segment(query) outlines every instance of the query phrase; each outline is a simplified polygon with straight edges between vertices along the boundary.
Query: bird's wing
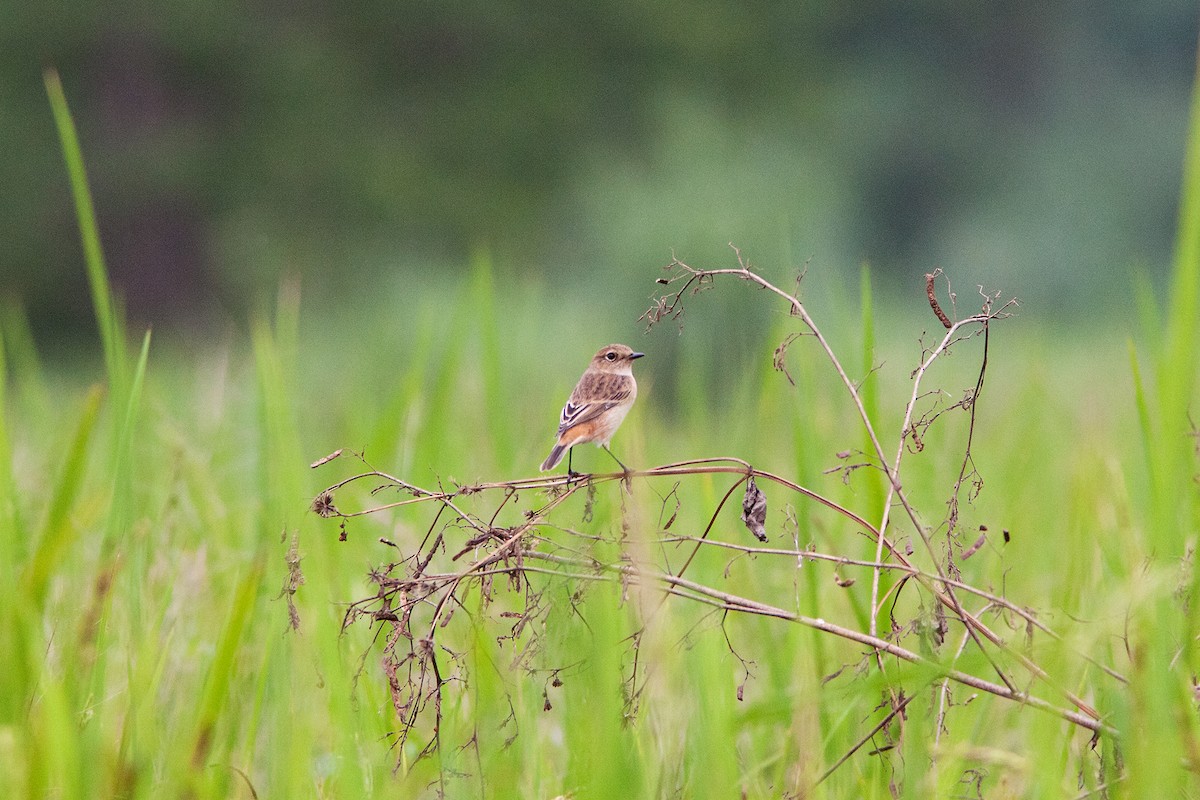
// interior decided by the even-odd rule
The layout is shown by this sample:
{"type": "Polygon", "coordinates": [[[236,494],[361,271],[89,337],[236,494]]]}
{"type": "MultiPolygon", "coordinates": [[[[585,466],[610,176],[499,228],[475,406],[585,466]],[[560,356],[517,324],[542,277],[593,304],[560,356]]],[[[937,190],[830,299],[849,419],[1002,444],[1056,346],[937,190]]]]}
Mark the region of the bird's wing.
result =
{"type": "Polygon", "coordinates": [[[618,404],[616,401],[593,402],[578,404],[572,401],[568,401],[562,410],[558,432],[559,436],[566,431],[583,423],[591,421],[618,404]]]}
{"type": "Polygon", "coordinates": [[[592,420],[626,400],[630,395],[630,379],[626,376],[606,374],[593,375],[586,373],[575,388],[570,398],[562,409],[558,434],[578,425],[592,420]]]}

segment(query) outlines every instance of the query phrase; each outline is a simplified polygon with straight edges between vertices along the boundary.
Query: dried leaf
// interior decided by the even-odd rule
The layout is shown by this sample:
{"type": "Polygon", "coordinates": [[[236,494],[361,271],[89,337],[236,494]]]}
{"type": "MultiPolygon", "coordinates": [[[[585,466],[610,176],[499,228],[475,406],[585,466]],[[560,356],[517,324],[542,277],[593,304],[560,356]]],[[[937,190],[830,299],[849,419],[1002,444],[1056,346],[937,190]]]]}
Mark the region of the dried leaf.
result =
{"type": "Polygon", "coordinates": [[[964,551],[962,557],[964,561],[968,559],[981,549],[986,542],[987,536],[985,526],[981,526],[981,533],[974,543],[964,551]]]}
{"type": "Polygon", "coordinates": [[[936,296],[935,280],[941,274],[941,270],[937,269],[932,273],[927,273],[925,276],[927,296],[931,307],[937,317],[942,323],[946,329],[952,328],[952,323],[941,308],[936,296]]]}
{"type": "Polygon", "coordinates": [[[339,457],[344,450],[339,449],[323,457],[310,464],[310,468],[315,469],[339,457]]]}
{"type": "Polygon", "coordinates": [[[323,518],[327,518],[340,515],[340,513],[333,502],[333,495],[328,491],[324,491],[315,498],[310,509],[323,518]]]}
{"type": "Polygon", "coordinates": [[[757,486],[752,476],[746,481],[746,490],[743,502],[743,509],[741,518],[749,531],[761,542],[767,542],[768,538],[765,529],[767,506],[765,495],[757,486]]]}

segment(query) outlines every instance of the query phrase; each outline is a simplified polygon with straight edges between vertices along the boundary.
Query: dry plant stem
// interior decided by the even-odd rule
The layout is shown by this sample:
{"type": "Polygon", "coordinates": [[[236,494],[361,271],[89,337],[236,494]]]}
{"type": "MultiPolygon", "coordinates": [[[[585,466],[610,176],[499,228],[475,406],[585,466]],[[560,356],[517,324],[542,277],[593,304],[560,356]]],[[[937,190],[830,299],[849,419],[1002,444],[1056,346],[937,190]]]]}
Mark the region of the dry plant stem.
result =
{"type": "MultiPolygon", "coordinates": [[[[850,566],[892,571],[949,585],[987,601],[988,605],[1003,609],[1021,618],[1026,624],[1038,629],[1060,643],[1068,644],[1064,638],[1029,611],[1000,596],[958,580],[933,574],[905,564],[862,560],[812,550],[760,547],[680,535],[655,540],[659,543],[701,542],[707,546],[732,550],[752,555],[778,555],[818,561],[826,561],[842,566],[850,566]]],[[[1121,683],[1129,684],[1128,677],[1081,651],[1072,648],[1078,656],[1121,683]]]]}
{"type": "MultiPolygon", "coordinates": [[[[1075,694],[1051,679],[1044,670],[1024,654],[1012,649],[993,631],[961,606],[951,588],[958,583],[939,571],[936,579],[915,568],[902,553],[873,526],[860,516],[833,501],[778,475],[753,468],[742,459],[727,457],[678,462],[649,470],[577,476],[561,476],[461,486],[453,492],[432,492],[398,480],[387,474],[373,470],[342,481],[326,490],[325,495],[358,479],[375,479],[396,483],[402,489],[416,495],[410,499],[353,512],[336,512],[336,516],[350,518],[410,504],[433,501],[447,505],[461,518],[482,531],[488,527],[453,504],[455,497],[499,490],[562,487],[564,491],[541,510],[531,513],[525,529],[531,529],[541,516],[586,484],[656,477],[717,473],[752,476],[778,484],[810,498],[852,521],[883,544],[886,551],[941,603],[954,612],[967,628],[976,631],[994,645],[1017,660],[1032,674],[1063,695],[1070,702],[1094,720],[1100,720],[1099,713],[1075,694]],[[935,581],[945,587],[945,591],[937,591],[935,581]]],[[[1009,692],[1021,694],[1015,685],[1007,684],[1009,692]]],[[[990,653],[979,643],[984,655],[991,661],[990,653]]],[[[883,641],[870,633],[874,640],[883,641]]]]}
{"type": "MultiPolygon", "coordinates": [[[[815,337],[848,391],[868,434],[874,449],[882,462],[884,458],[884,452],[854,382],[843,368],[832,347],[798,298],[777,287],[751,270],[747,265],[738,249],[730,245],[736,252],[739,268],[705,270],[695,269],[677,260],[673,263],[690,275],[688,282],[676,295],[681,297],[692,281],[723,275],[735,277],[754,284],[777,295],[788,303],[793,314],[799,318],[815,337]]],[[[889,482],[895,482],[896,476],[888,473],[889,482]]]]}
{"type": "MultiPolygon", "coordinates": [[[[945,728],[945,719],[947,712],[947,703],[949,699],[949,679],[943,679],[938,690],[939,700],[934,730],[934,749],[939,745],[942,732],[945,728]]],[[[960,658],[970,638],[964,632],[954,656],[954,660],[960,658]]]]}
{"type": "MultiPolygon", "coordinates": [[[[695,269],[676,259],[672,265],[682,270],[687,277],[683,287],[674,296],[678,301],[694,282],[711,281],[714,276],[727,275],[758,285],[784,299],[818,341],[854,403],[881,466],[887,476],[889,487],[880,528],[868,527],[877,538],[877,561],[882,562],[884,548],[908,567],[908,561],[884,539],[893,498],[899,501],[928,551],[939,577],[946,577],[918,515],[901,488],[898,469],[900,458],[896,458],[896,467],[890,466],[856,386],[842,366],[831,346],[798,298],[777,287],[750,269],[735,246],[739,267],[710,270],[695,269]]],[[[1037,677],[1055,687],[1047,673],[1026,657],[1008,647],[999,637],[963,608],[950,584],[944,583],[940,591],[932,584],[918,577],[924,587],[963,621],[981,652],[1010,690],[1016,691],[1016,687],[995,661],[979,639],[980,634],[994,645],[1012,654],[1037,677]]],[[[955,339],[955,334],[970,325],[985,325],[1001,312],[988,311],[956,322],[934,351],[923,362],[914,380],[913,400],[909,405],[899,447],[902,454],[905,437],[919,390],[920,380],[933,362],[955,339]]],[[[1075,705],[1090,716],[1099,719],[1099,713],[1067,689],[1055,686],[1075,705]]],[[[878,570],[873,579],[873,598],[870,625],[872,634],[877,633],[878,570]]]]}
{"type": "MultiPolygon", "coordinates": [[[[905,414],[901,427],[901,435],[896,454],[889,471],[890,475],[898,476],[907,441],[907,435],[911,427],[913,414],[920,395],[922,381],[927,371],[937,358],[955,341],[959,331],[965,326],[980,325],[986,330],[992,315],[988,313],[966,318],[950,326],[941,341],[922,362],[913,375],[913,386],[911,396],[905,410],[905,414]]],[[[880,530],[887,531],[893,498],[900,494],[898,481],[890,481],[885,499],[880,526],[880,530]]],[[[925,544],[932,550],[923,526],[919,525],[915,526],[925,544]]],[[[879,575],[877,570],[873,580],[873,597],[877,596],[879,575]]],[[[876,561],[882,561],[882,548],[877,548],[876,561]]],[[[871,617],[873,625],[875,615],[871,617]]]]}
{"type": "MultiPolygon", "coordinates": [[[[695,545],[685,561],[674,574],[681,578],[695,558],[716,523],[721,511],[734,492],[750,478],[753,470],[749,463],[736,459],[746,470],[745,474],[728,489],[714,509],[705,528],[699,537],[694,539],[695,545]]],[[[641,690],[637,688],[639,672],[641,668],[640,648],[635,648],[631,669],[630,682],[633,694],[640,694],[641,690]]],[[[642,621],[641,627],[636,635],[644,632],[668,600],[665,593],[659,603],[642,621]]],[[[628,472],[623,482],[626,489],[630,486],[628,472]]]]}
{"type": "MultiPolygon", "coordinates": [[[[437,596],[426,635],[421,638],[406,636],[391,608],[390,590],[382,590],[378,598],[384,599],[386,616],[378,615],[376,619],[391,621],[395,626],[388,638],[388,649],[394,648],[402,636],[426,653],[418,661],[420,673],[414,685],[423,686],[428,672],[432,671],[434,687],[427,697],[432,699],[435,710],[434,739],[421,752],[421,757],[436,749],[440,727],[441,689],[446,682],[439,669],[435,645],[437,629],[444,624],[447,608],[451,602],[458,603],[457,589],[462,582],[489,573],[491,565],[514,558],[519,563],[501,570],[510,575],[520,573],[522,549],[520,543],[541,521],[542,515],[550,512],[578,490],[583,484],[577,484],[554,497],[537,511],[531,512],[524,524],[513,528],[499,529],[465,513],[451,501],[456,495],[470,493],[468,488],[453,493],[428,491],[400,482],[400,487],[419,496],[412,502],[435,501],[439,509],[424,540],[428,542],[442,513],[449,509],[477,532],[490,534],[491,539],[480,539],[479,545],[492,545],[493,549],[460,572],[431,578],[425,572],[434,555],[442,545],[442,533],[437,533],[433,543],[419,559],[406,579],[392,582],[392,586],[407,586],[420,590],[411,596],[402,596],[402,607],[412,608],[437,596]]],[[[402,718],[403,733],[396,743],[404,741],[407,731],[413,728],[428,699],[413,701],[402,718]]],[[[492,516],[492,523],[500,510],[511,498],[514,491],[510,488],[492,516]]],[[[343,623],[344,628],[356,617],[357,602],[351,606],[343,623]]],[[[384,475],[373,470],[357,477],[379,480],[384,475]]],[[[332,515],[353,517],[358,514],[335,511],[332,515]]]]}
{"type": "MultiPolygon", "coordinates": [[[[899,486],[898,476],[914,412],[920,393],[922,380],[931,365],[955,341],[959,331],[966,326],[980,325],[985,335],[984,360],[976,386],[977,392],[982,385],[987,356],[986,352],[987,334],[990,322],[995,316],[986,303],[983,312],[950,325],[940,343],[929,354],[914,373],[912,394],[906,408],[896,455],[888,474],[897,477],[889,482],[881,517],[880,530],[887,531],[893,496],[898,498],[908,514],[930,557],[939,577],[947,577],[938,559],[924,527],[920,523],[899,486]]],[[[872,603],[871,624],[873,633],[879,609],[878,592],[882,570],[875,568],[872,578],[872,603]]],[[[980,632],[968,624],[967,631],[1001,678],[1011,688],[1016,688],[989,655],[978,638],[980,632]]],[[[968,617],[950,584],[945,584],[947,597],[952,601],[953,609],[964,619],[968,617]]],[[[878,542],[875,561],[883,562],[882,542],[878,542]]],[[[971,434],[974,428],[974,404],[978,396],[972,399],[971,434]]],[[[1072,702],[1082,709],[1091,709],[1072,697],[1072,702]]],[[[964,460],[963,473],[970,456],[970,443],[964,460]]],[[[1034,674],[1045,679],[1045,673],[1038,668],[1034,674]]],[[[955,488],[956,493],[962,479],[961,475],[955,488]]]]}
{"type": "MultiPolygon", "coordinates": [[[[443,687],[452,679],[439,668],[436,638],[451,604],[459,604],[459,590],[465,581],[487,581],[496,575],[519,580],[535,573],[579,581],[607,581],[659,590],[665,599],[674,596],[724,612],[750,613],[796,623],[866,646],[882,670],[886,656],[924,666],[942,677],[943,705],[948,681],[1040,710],[1096,733],[1113,733],[1113,729],[1087,714],[1069,710],[1009,685],[1001,685],[923,657],[899,645],[868,634],[708,587],[678,575],[627,564],[601,564],[585,553],[570,557],[528,549],[531,543],[547,541],[537,530],[550,524],[547,517],[566,499],[598,482],[631,480],[625,473],[516,481],[457,487],[454,491],[428,491],[403,483],[392,485],[417,495],[411,502],[434,502],[438,509],[424,542],[433,534],[438,520],[447,509],[475,534],[455,558],[477,546],[486,550],[477,561],[461,571],[434,575],[425,572],[444,535],[437,531],[435,541],[414,561],[415,571],[406,578],[389,582],[395,588],[379,595],[385,612],[392,608],[390,597],[397,590],[406,621],[417,604],[431,604],[433,611],[424,637],[409,636],[394,613],[374,616],[379,621],[392,621],[388,647],[393,649],[403,636],[421,654],[408,666],[410,698],[392,701],[403,715],[399,744],[415,729],[423,708],[434,714],[433,737],[420,755],[428,755],[439,747],[443,687]],[[522,524],[509,528],[494,528],[500,510],[511,501],[516,491],[533,483],[550,486],[551,498],[539,508],[525,511],[522,524]],[[503,493],[493,512],[479,516],[467,514],[455,499],[489,491],[503,493]],[[557,568],[539,568],[530,562],[541,562],[557,568]],[[404,585],[418,590],[407,595],[404,585]]],[[[633,478],[670,477],[689,474],[731,474],[743,480],[751,475],[789,488],[833,509],[870,534],[883,539],[867,522],[838,504],[778,476],[755,469],[740,459],[702,459],[634,473],[633,478]]],[[[925,574],[908,563],[904,555],[885,540],[885,547],[899,563],[861,562],[820,553],[732,546],[739,550],[827,560],[867,567],[902,571],[924,585],[949,584],[952,579],[925,574]]],[[[983,611],[995,605],[1012,611],[1034,624],[1027,614],[1003,599],[953,581],[959,588],[977,593],[987,601],[983,611]]],[[[731,546],[706,536],[714,526],[711,519],[703,537],[684,537],[695,544],[692,557],[701,546],[731,546]]],[[[320,506],[328,516],[354,516],[362,512],[342,513],[332,503],[332,493],[324,492],[329,504],[320,506]]],[[[890,720],[912,699],[893,692],[890,720]]],[[[389,481],[391,477],[372,470],[359,478],[389,481]]],[[[961,621],[987,631],[974,615],[966,614],[961,621]]],[[[1072,695],[1045,678],[1046,682],[1088,712],[1072,695]]],[[[862,745],[840,758],[835,768],[850,758],[862,745]]],[[[392,663],[394,671],[413,656],[392,663]]],[[[1026,658],[1035,674],[1042,671],[1026,658]]],[[[390,677],[395,697],[397,683],[390,677]]],[[[373,494],[390,487],[377,486],[373,494]]],[[[946,597],[933,593],[945,604],[946,597]]]]}
{"type": "Polygon", "coordinates": [[[1088,798],[1099,796],[1109,798],[1109,793],[1116,785],[1127,779],[1123,776],[1117,776],[1110,782],[1098,785],[1095,789],[1085,791],[1075,796],[1074,800],[1085,800],[1088,798]]]}
{"type": "MultiPolygon", "coordinates": [[[[525,551],[523,558],[544,561],[583,570],[590,568],[618,575],[619,579],[640,585],[666,584],[666,591],[725,610],[761,615],[799,624],[858,643],[908,662],[925,666],[948,679],[972,688],[1053,714],[1069,722],[1094,732],[1113,733],[1113,729],[1086,715],[1056,706],[1036,696],[947,667],[885,640],[817,618],[812,618],[764,603],[717,590],[669,573],[650,572],[622,564],[597,564],[535,551],[525,551]]],[[[601,575],[591,575],[593,580],[603,580],[601,575]]]]}
{"type": "MultiPolygon", "coordinates": [[[[736,249],[738,269],[697,270],[674,260],[675,275],[659,283],[683,283],[679,293],[664,295],[650,313],[654,319],[677,318],[683,311],[681,298],[689,287],[705,288],[719,275],[733,276],[779,296],[819,344],[856,407],[875,454],[863,459],[886,475],[888,485],[878,527],[847,508],[781,476],[759,470],[739,458],[710,458],[678,462],[647,470],[523,479],[424,489],[377,470],[356,454],[367,470],[330,486],[315,499],[313,509],[323,517],[340,517],[343,540],[346,519],[432,501],[437,511],[417,551],[371,576],[379,588],[375,597],[353,603],[343,624],[367,616],[389,631],[384,667],[401,724],[400,741],[433,714],[433,739],[420,755],[438,747],[443,687],[459,679],[460,657],[437,639],[458,608],[473,616],[464,604],[464,587],[477,587],[484,598],[492,597],[494,581],[505,575],[510,590],[524,595],[524,611],[499,614],[520,620],[504,638],[516,640],[543,612],[544,587],[530,581],[531,574],[578,582],[602,582],[660,593],[660,602],[634,633],[632,688],[637,695],[638,642],[656,612],[673,596],[714,609],[725,618],[732,612],[757,615],[802,625],[860,646],[884,674],[906,661],[923,669],[898,673],[888,684],[890,697],[884,718],[821,776],[823,781],[906,708],[917,693],[907,694],[898,679],[917,682],[937,695],[935,747],[954,701],[950,683],[1029,706],[1096,733],[1116,733],[1097,712],[980,621],[987,612],[998,612],[1001,626],[1022,619],[1027,632],[1037,628],[1060,642],[1064,640],[1029,612],[1006,599],[957,580],[952,559],[944,563],[901,484],[900,471],[909,436],[915,440],[939,414],[917,416],[923,382],[932,365],[956,343],[983,333],[983,362],[971,401],[971,435],[974,431],[974,406],[983,384],[990,321],[1005,317],[1011,301],[994,310],[995,296],[984,295],[983,312],[954,323],[938,313],[947,331],[934,348],[923,352],[906,409],[895,459],[887,459],[858,389],[799,299],[756,274],[736,249]],[[678,543],[686,557],[677,569],[663,547],[664,568],[623,558],[600,563],[584,543],[593,539],[619,544],[611,535],[592,535],[559,526],[552,518],[560,505],[584,488],[587,493],[584,520],[589,520],[597,484],[619,480],[630,492],[633,480],[703,475],[730,475],[736,479],[711,512],[686,535],[656,538],[658,544],[678,543]],[[871,610],[866,632],[779,607],[722,591],[684,576],[703,547],[725,548],[747,554],[818,560],[872,571],[871,610]],[[876,541],[874,560],[858,559],[795,549],[743,546],[720,541],[717,522],[727,502],[750,477],[774,484],[818,503],[876,541]],[[904,648],[899,635],[879,636],[878,616],[911,579],[920,587],[922,614],[927,614],[926,593],[933,598],[941,632],[947,619],[963,624],[962,638],[948,663],[904,648]],[[889,538],[893,504],[914,526],[932,565],[919,570],[889,538]],[[334,492],[360,481],[375,481],[371,494],[390,491],[409,496],[362,510],[343,512],[334,505],[334,492]],[[1001,679],[999,683],[955,668],[971,641],[1001,679]],[[983,606],[973,614],[964,607],[959,595],[981,597],[983,606]],[[1030,693],[1038,680],[1055,692],[1048,700],[1030,693]],[[1014,672],[1023,689],[1004,672],[1016,661],[1029,673],[1014,672]],[[533,500],[518,506],[515,500],[522,489],[535,492],[533,500]],[[881,597],[881,580],[886,571],[897,578],[881,597]],[[470,564],[460,569],[452,563],[469,554],[470,564]],[[512,527],[497,526],[502,513],[513,521],[512,527]],[[466,533],[456,552],[448,542],[466,533]],[[427,572],[438,554],[440,572],[427,572]],[[455,668],[445,673],[445,654],[455,668]],[[465,499],[487,493],[487,499],[465,499]]],[[[970,437],[952,500],[956,503],[971,461],[970,437]]],[[[1125,677],[1081,653],[1082,657],[1122,683],[1125,677]]],[[[932,279],[926,282],[933,309],[939,313],[932,279]]],[[[782,351],[800,333],[794,333],[776,353],[776,366],[781,368],[782,351]]],[[[958,508],[952,504],[949,520],[953,532],[958,508]]],[[[675,515],[663,526],[660,512],[660,533],[671,528],[675,515]]],[[[317,467],[337,457],[340,451],[313,464],[317,467]]],[[[730,644],[731,654],[746,663],[730,644]]]]}
{"type": "Polygon", "coordinates": [[[480,571],[510,556],[524,557],[527,553],[518,546],[522,539],[543,522],[542,516],[564,501],[577,490],[578,485],[553,499],[546,505],[530,516],[526,523],[517,527],[492,551],[460,572],[453,575],[440,589],[448,587],[450,591],[443,591],[431,619],[428,638],[432,640],[442,620],[442,615],[449,599],[454,596],[454,591],[462,581],[475,575],[480,571]]]}
{"type": "MultiPolygon", "coordinates": [[[[792,314],[800,318],[816,339],[838,375],[856,408],[879,462],[887,477],[889,487],[880,525],[876,560],[882,562],[883,535],[887,530],[891,500],[895,495],[900,498],[914,526],[928,547],[929,543],[919,519],[901,492],[898,468],[889,467],[885,453],[855,383],[844,369],[832,347],[798,298],[777,287],[750,269],[738,249],[731,244],[737,257],[739,268],[703,270],[693,268],[676,259],[673,263],[690,276],[676,297],[681,297],[693,281],[710,279],[719,275],[729,275],[755,284],[777,295],[789,304],[792,314]]],[[[870,628],[873,635],[877,632],[878,598],[878,572],[873,581],[872,612],[870,616],[870,628]]],[[[963,325],[979,322],[979,317],[972,317],[962,321],[948,333],[935,353],[940,354],[952,339],[952,332],[963,325]]],[[[965,616],[952,591],[948,589],[946,593],[951,600],[951,607],[961,616],[965,616]]],[[[922,369],[922,375],[935,356],[931,355],[922,369]]],[[[907,415],[905,431],[910,421],[912,408],[911,404],[907,415]]],[[[930,554],[936,564],[936,555],[930,547],[930,554]]],[[[900,447],[903,451],[905,438],[902,434],[900,447]]]]}
{"type": "MultiPolygon", "coordinates": [[[[542,561],[573,568],[572,572],[556,569],[542,569],[526,564],[521,568],[526,572],[585,581],[622,581],[636,585],[658,585],[665,594],[712,606],[720,610],[756,614],[804,625],[858,643],[908,662],[930,667],[945,679],[1058,716],[1064,720],[1094,732],[1115,733],[1112,728],[1083,714],[1055,706],[1040,698],[946,667],[890,642],[816,618],[812,618],[746,598],[713,589],[669,573],[648,572],[624,564],[597,564],[593,561],[566,557],[535,551],[523,551],[522,559],[542,561]]],[[[465,576],[459,573],[442,575],[432,574],[425,577],[427,581],[442,584],[455,584],[465,576]]],[[[511,567],[475,571],[476,577],[511,574],[511,567]]]]}
{"type": "Polygon", "coordinates": [[[885,728],[898,714],[902,713],[907,706],[917,695],[915,693],[910,695],[890,710],[879,723],[866,734],[821,775],[814,785],[819,785],[823,782],[856,753],[860,748],[874,737],[877,733],[885,728]]]}

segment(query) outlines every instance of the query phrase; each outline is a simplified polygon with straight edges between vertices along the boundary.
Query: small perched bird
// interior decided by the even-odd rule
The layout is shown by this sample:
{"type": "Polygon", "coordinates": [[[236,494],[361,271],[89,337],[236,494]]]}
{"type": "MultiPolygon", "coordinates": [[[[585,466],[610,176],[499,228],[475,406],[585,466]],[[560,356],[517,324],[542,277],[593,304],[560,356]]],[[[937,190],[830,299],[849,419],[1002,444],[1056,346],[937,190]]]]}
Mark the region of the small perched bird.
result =
{"type": "Polygon", "coordinates": [[[599,350],[576,386],[561,413],[556,443],[541,466],[542,471],[552,470],[561,460],[564,453],[568,453],[568,474],[572,474],[570,456],[571,448],[577,444],[593,442],[607,451],[626,473],[630,470],[606,447],[635,401],[637,388],[632,372],[632,362],[645,355],[621,344],[613,344],[599,350]]]}

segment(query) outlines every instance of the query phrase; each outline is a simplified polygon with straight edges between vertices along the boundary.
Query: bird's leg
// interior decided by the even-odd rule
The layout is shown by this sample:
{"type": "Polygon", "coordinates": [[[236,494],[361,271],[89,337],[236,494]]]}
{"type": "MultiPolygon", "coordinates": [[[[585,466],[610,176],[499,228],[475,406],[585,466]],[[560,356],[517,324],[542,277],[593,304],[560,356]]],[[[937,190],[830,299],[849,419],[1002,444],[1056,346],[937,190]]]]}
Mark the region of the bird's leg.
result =
{"type": "Polygon", "coordinates": [[[625,466],[625,464],[610,450],[608,450],[608,445],[601,445],[606,453],[612,457],[613,461],[620,464],[620,469],[625,475],[625,480],[628,481],[633,470],[625,466]]]}
{"type": "Polygon", "coordinates": [[[568,448],[568,467],[567,472],[568,484],[575,478],[579,476],[579,473],[574,472],[571,467],[571,460],[573,452],[573,447],[568,448]]]}
{"type": "Polygon", "coordinates": [[[611,450],[608,450],[608,445],[600,445],[608,455],[612,456],[613,461],[618,463],[624,474],[620,480],[625,486],[625,492],[631,494],[635,491],[630,484],[630,476],[635,473],[623,463],[611,450]]]}

